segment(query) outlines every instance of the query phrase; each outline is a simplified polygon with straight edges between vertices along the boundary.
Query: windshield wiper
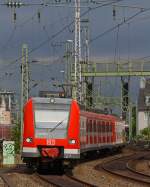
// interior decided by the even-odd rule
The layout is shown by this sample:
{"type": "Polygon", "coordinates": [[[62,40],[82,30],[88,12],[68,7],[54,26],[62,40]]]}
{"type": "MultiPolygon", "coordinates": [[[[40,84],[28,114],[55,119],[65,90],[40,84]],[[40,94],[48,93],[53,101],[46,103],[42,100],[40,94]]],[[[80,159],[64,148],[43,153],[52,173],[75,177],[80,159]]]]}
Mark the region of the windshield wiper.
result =
{"type": "Polygon", "coordinates": [[[66,120],[66,118],[56,124],[56,126],[52,128],[49,132],[52,132],[59,126],[66,120]]]}

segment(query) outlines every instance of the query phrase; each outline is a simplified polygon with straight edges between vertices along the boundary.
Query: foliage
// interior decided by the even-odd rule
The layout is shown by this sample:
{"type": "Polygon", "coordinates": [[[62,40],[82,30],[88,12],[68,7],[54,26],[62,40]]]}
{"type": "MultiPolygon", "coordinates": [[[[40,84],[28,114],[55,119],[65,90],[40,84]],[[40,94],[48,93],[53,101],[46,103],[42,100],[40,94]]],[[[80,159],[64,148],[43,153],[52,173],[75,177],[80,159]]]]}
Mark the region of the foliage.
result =
{"type": "Polygon", "coordinates": [[[12,140],[15,141],[15,153],[19,153],[20,149],[20,134],[21,130],[20,127],[21,127],[20,123],[16,123],[16,124],[12,131],[12,140]]]}
{"type": "Polygon", "coordinates": [[[136,107],[135,105],[132,109],[132,137],[134,138],[136,135],[136,107]]]}
{"type": "Polygon", "coordinates": [[[150,128],[147,127],[141,130],[141,136],[142,134],[145,140],[149,140],[150,138],[150,128]]]}
{"type": "Polygon", "coordinates": [[[137,141],[145,139],[143,138],[145,137],[141,134],[137,135],[135,139],[137,141]]]}
{"type": "Polygon", "coordinates": [[[141,134],[145,136],[148,136],[149,134],[150,129],[147,127],[141,130],[141,134]]]}

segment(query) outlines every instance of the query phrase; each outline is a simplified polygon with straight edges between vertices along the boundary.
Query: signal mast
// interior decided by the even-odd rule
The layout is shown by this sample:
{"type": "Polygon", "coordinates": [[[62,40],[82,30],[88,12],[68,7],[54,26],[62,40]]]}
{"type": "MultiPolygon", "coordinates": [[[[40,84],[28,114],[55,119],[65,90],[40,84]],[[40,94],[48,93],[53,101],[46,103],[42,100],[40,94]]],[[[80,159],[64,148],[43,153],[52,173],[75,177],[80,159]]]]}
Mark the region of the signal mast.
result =
{"type": "Polygon", "coordinates": [[[74,66],[74,83],[75,81],[74,97],[80,104],[82,100],[82,87],[81,83],[82,85],[81,69],[81,41],[80,24],[80,0],[75,0],[75,50],[74,48],[75,53],[75,57],[74,61],[75,59],[74,66]]]}

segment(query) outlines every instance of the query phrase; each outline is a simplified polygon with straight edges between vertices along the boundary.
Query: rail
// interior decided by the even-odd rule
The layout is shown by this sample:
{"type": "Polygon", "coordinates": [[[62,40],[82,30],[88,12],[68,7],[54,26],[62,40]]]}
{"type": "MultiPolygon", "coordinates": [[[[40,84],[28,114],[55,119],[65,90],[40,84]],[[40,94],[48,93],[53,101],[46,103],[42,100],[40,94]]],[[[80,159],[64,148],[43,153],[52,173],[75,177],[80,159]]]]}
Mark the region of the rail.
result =
{"type": "Polygon", "coordinates": [[[137,159],[149,153],[135,153],[132,155],[119,158],[116,158],[107,162],[102,164],[102,168],[106,171],[112,174],[114,174],[118,176],[123,177],[136,181],[147,184],[150,184],[150,176],[147,175],[143,173],[135,171],[134,169],[129,167],[129,161],[134,160],[132,159],[137,159]]]}

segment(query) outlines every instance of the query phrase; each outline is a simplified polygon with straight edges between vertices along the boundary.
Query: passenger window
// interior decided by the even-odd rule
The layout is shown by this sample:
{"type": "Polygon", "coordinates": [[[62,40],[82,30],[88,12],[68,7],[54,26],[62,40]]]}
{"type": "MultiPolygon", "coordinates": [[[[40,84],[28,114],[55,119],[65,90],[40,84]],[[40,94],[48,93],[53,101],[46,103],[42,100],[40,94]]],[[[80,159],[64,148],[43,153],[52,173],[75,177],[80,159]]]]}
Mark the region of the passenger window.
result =
{"type": "Polygon", "coordinates": [[[109,122],[106,122],[106,131],[109,132],[109,122]]]}
{"type": "Polygon", "coordinates": [[[92,132],[92,120],[91,119],[89,124],[90,126],[90,132],[92,132]]]}
{"type": "Polygon", "coordinates": [[[97,124],[98,132],[100,132],[100,121],[98,121],[97,124]]]}
{"type": "Polygon", "coordinates": [[[102,125],[102,132],[105,132],[105,122],[103,120],[102,125]]]}
{"type": "Polygon", "coordinates": [[[94,119],[93,124],[93,129],[94,127],[93,131],[96,132],[96,121],[94,119]]]}

